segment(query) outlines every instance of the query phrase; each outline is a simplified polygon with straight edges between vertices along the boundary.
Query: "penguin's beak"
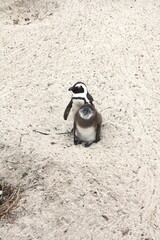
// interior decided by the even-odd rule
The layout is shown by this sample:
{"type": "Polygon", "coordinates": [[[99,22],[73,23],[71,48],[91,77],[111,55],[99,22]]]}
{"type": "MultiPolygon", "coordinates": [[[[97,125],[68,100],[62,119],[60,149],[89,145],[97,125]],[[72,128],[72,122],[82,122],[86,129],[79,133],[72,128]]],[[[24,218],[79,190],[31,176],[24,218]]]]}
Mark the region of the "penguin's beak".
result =
{"type": "Polygon", "coordinates": [[[71,87],[67,90],[69,91],[73,91],[73,87],[71,87]]]}

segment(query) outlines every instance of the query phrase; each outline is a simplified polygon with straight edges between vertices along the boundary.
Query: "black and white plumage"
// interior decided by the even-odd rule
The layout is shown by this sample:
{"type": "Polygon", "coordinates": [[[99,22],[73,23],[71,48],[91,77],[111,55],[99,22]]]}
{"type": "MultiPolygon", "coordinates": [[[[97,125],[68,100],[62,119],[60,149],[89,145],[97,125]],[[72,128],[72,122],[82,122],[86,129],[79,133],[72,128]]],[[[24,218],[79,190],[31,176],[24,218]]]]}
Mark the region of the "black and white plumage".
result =
{"type": "Polygon", "coordinates": [[[65,110],[64,115],[64,119],[67,120],[69,113],[72,107],[73,113],[74,114],[85,104],[89,104],[93,105],[94,98],[93,100],[93,98],[89,93],[87,89],[87,86],[82,82],[76,82],[70,89],[69,87],[69,91],[72,91],[73,93],[72,97],[70,101],[65,110]]]}

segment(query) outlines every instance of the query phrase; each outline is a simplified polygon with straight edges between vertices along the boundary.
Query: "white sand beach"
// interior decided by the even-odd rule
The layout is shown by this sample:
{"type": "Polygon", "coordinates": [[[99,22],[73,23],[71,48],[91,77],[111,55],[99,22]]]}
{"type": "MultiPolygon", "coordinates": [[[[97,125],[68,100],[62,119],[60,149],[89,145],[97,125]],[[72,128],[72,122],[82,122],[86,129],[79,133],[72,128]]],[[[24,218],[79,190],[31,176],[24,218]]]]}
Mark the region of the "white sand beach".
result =
{"type": "Polygon", "coordinates": [[[11,221],[3,219],[0,223],[0,240],[32,240],[36,239],[53,240],[160,240],[160,2],[156,0],[60,0],[53,1],[48,0],[0,0],[0,142],[0,180],[6,181],[14,185],[20,184],[23,191],[22,195],[11,221]],[[87,149],[81,145],[75,146],[73,142],[73,136],[66,134],[60,134],[71,130],[73,121],[71,112],[67,121],[63,120],[63,113],[72,95],[67,89],[79,81],[85,82],[94,100],[94,104],[103,117],[102,140],[87,149]]]}

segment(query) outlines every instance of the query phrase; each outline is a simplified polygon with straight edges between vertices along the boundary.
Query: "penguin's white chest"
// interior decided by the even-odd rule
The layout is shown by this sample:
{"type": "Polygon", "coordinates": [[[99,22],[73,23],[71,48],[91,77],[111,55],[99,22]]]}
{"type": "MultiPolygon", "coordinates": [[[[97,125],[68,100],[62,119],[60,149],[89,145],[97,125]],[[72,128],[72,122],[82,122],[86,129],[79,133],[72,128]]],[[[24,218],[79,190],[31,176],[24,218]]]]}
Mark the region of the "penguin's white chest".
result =
{"type": "Polygon", "coordinates": [[[96,138],[96,132],[94,127],[84,128],[83,128],[79,126],[77,126],[77,129],[76,133],[77,137],[83,141],[88,141],[86,142],[90,141],[94,141],[96,138]]]}
{"type": "Polygon", "coordinates": [[[74,116],[75,114],[84,104],[84,100],[82,99],[73,99],[73,107],[72,105],[73,112],[74,116]]]}

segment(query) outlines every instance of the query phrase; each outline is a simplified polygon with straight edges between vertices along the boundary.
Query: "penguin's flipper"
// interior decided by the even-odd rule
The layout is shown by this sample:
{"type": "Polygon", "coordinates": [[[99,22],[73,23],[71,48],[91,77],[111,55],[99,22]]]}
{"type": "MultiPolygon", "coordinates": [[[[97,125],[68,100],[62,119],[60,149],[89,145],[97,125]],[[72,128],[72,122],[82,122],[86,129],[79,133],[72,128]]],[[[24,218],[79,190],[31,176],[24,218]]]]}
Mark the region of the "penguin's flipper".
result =
{"type": "Polygon", "coordinates": [[[101,129],[101,125],[99,123],[97,126],[96,132],[96,136],[95,143],[99,142],[101,139],[100,135],[101,129]]]}
{"type": "Polygon", "coordinates": [[[92,96],[87,92],[87,97],[91,104],[93,105],[93,103],[92,103],[94,100],[92,96]]]}
{"type": "Polygon", "coordinates": [[[95,143],[99,142],[101,139],[101,132],[102,122],[102,118],[101,114],[97,112],[97,122],[96,135],[95,143]]]}
{"type": "Polygon", "coordinates": [[[70,110],[72,107],[72,99],[67,106],[64,113],[63,118],[64,116],[64,120],[67,120],[70,110]]]}

